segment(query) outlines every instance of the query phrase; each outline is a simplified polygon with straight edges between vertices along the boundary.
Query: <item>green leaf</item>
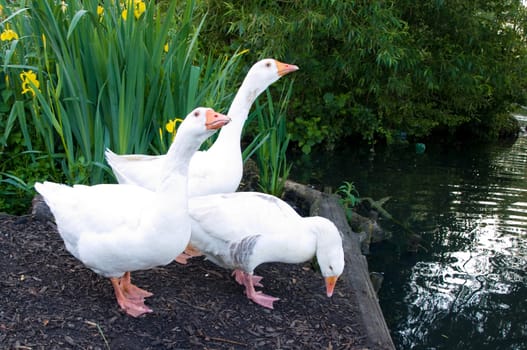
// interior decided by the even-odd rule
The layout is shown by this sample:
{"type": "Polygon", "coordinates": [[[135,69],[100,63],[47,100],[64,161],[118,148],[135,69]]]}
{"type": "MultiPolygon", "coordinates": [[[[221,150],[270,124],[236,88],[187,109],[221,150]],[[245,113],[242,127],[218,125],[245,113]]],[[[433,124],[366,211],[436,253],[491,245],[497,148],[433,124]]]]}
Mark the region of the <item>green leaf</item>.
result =
{"type": "Polygon", "coordinates": [[[69,40],[73,32],[77,27],[78,22],[87,14],[90,13],[86,10],[81,10],[77,11],[71,21],[66,37],[67,40],[69,40]]]}

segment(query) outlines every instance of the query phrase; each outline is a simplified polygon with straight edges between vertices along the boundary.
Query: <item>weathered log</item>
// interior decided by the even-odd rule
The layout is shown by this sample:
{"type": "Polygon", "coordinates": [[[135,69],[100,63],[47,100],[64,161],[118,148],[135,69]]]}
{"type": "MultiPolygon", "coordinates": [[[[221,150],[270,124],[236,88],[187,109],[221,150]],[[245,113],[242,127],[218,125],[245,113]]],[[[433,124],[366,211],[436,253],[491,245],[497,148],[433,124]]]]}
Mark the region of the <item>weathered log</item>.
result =
{"type": "Polygon", "coordinates": [[[323,216],[334,222],[341,232],[345,254],[345,262],[346,266],[342,277],[343,283],[348,283],[359,309],[364,327],[370,344],[373,349],[382,349],[391,350],[395,348],[379,304],[375,290],[370,279],[367,261],[360,249],[359,235],[353,232],[347,221],[345,213],[336,195],[321,192],[304,185],[291,181],[286,181],[284,198],[289,199],[300,199],[309,205],[309,214],[323,216]]]}

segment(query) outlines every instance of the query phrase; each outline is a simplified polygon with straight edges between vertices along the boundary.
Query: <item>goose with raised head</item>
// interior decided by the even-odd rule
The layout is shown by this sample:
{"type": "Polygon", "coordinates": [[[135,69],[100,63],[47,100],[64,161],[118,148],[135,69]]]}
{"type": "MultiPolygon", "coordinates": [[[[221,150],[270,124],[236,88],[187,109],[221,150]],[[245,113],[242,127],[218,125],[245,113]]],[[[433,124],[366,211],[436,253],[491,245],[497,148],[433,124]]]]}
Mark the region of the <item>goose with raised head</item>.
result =
{"type": "Polygon", "coordinates": [[[189,114],[181,124],[160,171],[160,180],[155,189],[150,190],[134,185],[124,185],[104,184],[92,186],[77,185],[71,186],[49,182],[35,183],[35,189],[41,194],[53,213],[58,230],[65,244],[66,249],[86,266],[95,272],[111,280],[118,304],[127,314],[136,317],[153,311],[144,304],[144,299],[152,294],[132,284],[130,278],[131,271],[148,269],[168,264],[185,249],[190,239],[191,225],[188,209],[188,168],[192,156],[199,148],[202,142],[216,130],[229,122],[229,118],[209,108],[197,108],[189,114]]]}
{"type": "Polygon", "coordinates": [[[268,308],[273,308],[273,303],[279,299],[255,290],[255,287],[262,287],[261,281],[262,277],[254,275],[254,269],[261,264],[270,262],[301,263],[309,260],[316,256],[321,273],[325,280],[327,297],[332,296],[338,277],[342,274],[344,267],[344,255],[341,236],[336,226],[328,219],[321,217],[302,217],[284,201],[274,196],[256,192],[237,192],[228,194],[219,194],[189,198],[189,210],[192,225],[191,244],[202,252],[206,258],[221,267],[234,270],[233,274],[237,282],[245,287],[245,292],[248,298],[256,303],[268,308]]]}
{"type": "MultiPolygon", "coordinates": [[[[231,118],[231,122],[220,131],[218,136],[214,143],[208,150],[196,152],[192,158],[189,170],[189,196],[194,196],[218,193],[229,193],[237,190],[243,174],[243,164],[241,148],[241,136],[244,124],[247,119],[251,106],[258,96],[269,86],[281,77],[298,69],[297,65],[287,64],[270,58],[261,60],[254,64],[247,74],[235,97],[227,114],[231,118]]],[[[117,155],[107,148],[106,158],[120,184],[133,184],[150,189],[155,189],[160,181],[160,174],[166,155],[155,156],[143,155],[117,155]]]]}

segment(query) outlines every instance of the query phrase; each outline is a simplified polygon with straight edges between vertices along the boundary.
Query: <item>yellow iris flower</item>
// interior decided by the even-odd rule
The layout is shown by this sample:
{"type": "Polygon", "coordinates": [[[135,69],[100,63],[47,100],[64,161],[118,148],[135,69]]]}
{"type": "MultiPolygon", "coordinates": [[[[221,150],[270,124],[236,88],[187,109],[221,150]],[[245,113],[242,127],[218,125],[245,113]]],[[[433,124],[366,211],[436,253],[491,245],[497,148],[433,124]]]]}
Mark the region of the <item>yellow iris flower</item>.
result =
{"type": "MultiPolygon", "coordinates": [[[[129,5],[128,7],[132,6],[134,11],[134,17],[138,20],[141,16],[146,10],[146,5],[144,1],[138,0],[133,0],[133,2],[129,0],[129,5]]],[[[125,21],[127,18],[128,10],[124,9],[121,14],[122,17],[125,21]]]]}
{"type": "Polygon", "coordinates": [[[180,123],[184,120],[180,118],[176,118],[172,120],[169,120],[165,126],[165,127],[167,131],[168,132],[174,135],[175,135],[176,131],[177,131],[176,127],[177,123],[180,123]]]}
{"type": "Polygon", "coordinates": [[[134,0],[134,15],[137,20],[146,10],[146,6],[145,2],[141,1],[134,0]]]}
{"type": "Polygon", "coordinates": [[[20,74],[20,78],[22,81],[22,94],[24,94],[28,92],[32,92],[32,96],[35,96],[35,92],[33,86],[39,89],[40,84],[38,80],[37,79],[37,75],[31,70],[29,71],[25,71],[21,73],[20,74]]]}
{"type": "MultiPolygon", "coordinates": [[[[168,133],[172,134],[172,140],[174,139],[177,131],[176,125],[178,124],[176,123],[180,123],[184,120],[180,118],[176,118],[172,120],[170,120],[166,123],[165,128],[168,133]]],[[[159,128],[159,131],[160,139],[163,140],[163,132],[161,128],[159,128]]]]}
{"type": "Polygon", "coordinates": [[[18,38],[19,38],[17,33],[11,29],[5,29],[0,35],[0,39],[1,41],[5,41],[18,40],[18,38]]]}

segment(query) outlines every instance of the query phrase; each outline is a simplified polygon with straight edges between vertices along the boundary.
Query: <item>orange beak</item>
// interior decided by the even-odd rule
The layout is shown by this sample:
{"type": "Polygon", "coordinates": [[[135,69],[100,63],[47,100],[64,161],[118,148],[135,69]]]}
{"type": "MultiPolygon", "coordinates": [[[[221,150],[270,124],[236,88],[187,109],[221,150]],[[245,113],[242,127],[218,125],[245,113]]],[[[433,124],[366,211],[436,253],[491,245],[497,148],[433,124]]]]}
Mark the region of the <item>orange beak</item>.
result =
{"type": "Polygon", "coordinates": [[[328,276],[330,277],[326,277],[325,280],[327,296],[330,297],[332,296],[338,277],[339,276],[328,276]]]}
{"type": "Polygon", "coordinates": [[[287,74],[298,70],[299,68],[298,66],[290,64],[285,63],[275,60],[278,69],[278,73],[281,77],[287,74]]]}
{"type": "Polygon", "coordinates": [[[215,130],[229,123],[231,119],[227,116],[217,112],[212,109],[208,109],[206,113],[206,122],[205,124],[207,129],[211,130],[215,130]]]}

